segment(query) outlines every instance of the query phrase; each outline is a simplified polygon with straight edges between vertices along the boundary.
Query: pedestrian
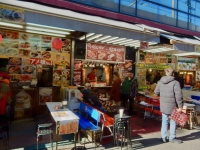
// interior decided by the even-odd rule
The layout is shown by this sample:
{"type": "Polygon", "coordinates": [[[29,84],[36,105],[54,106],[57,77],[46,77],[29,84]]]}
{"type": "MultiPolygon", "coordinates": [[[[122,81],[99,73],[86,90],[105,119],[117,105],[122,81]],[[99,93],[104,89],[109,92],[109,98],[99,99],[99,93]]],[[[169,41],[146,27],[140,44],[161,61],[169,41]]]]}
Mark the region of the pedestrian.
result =
{"type": "Polygon", "coordinates": [[[176,123],[174,120],[170,119],[170,135],[168,139],[168,119],[172,113],[174,108],[178,106],[178,111],[181,112],[183,106],[182,93],[179,82],[175,80],[175,79],[173,76],[173,69],[171,68],[167,68],[169,69],[165,69],[166,76],[165,77],[164,75],[158,83],[154,92],[156,95],[160,95],[160,110],[162,113],[162,117],[161,136],[162,140],[165,144],[169,139],[170,142],[175,143],[182,143],[182,141],[180,140],[176,139],[176,123]]]}
{"type": "Polygon", "coordinates": [[[137,94],[138,86],[138,82],[136,77],[135,79],[133,72],[131,71],[129,71],[126,78],[125,78],[123,83],[122,84],[122,94],[121,92],[122,105],[125,109],[127,106],[128,101],[129,101],[129,105],[128,112],[129,115],[132,115],[133,111],[133,102],[134,98],[137,94]]]}
{"type": "Polygon", "coordinates": [[[84,87],[84,90],[82,92],[84,101],[87,101],[88,99],[88,97],[91,92],[91,84],[90,83],[86,83],[84,87]]]}
{"type": "Polygon", "coordinates": [[[182,90],[183,86],[184,88],[184,82],[183,78],[180,77],[177,72],[174,72],[173,75],[176,81],[178,81],[182,90]]]}
{"type": "Polygon", "coordinates": [[[0,73],[0,115],[4,115],[2,116],[6,115],[6,107],[9,106],[12,101],[11,97],[10,84],[10,77],[7,73],[1,72],[0,73]]]}
{"type": "Polygon", "coordinates": [[[114,81],[110,92],[111,98],[112,99],[115,101],[116,105],[120,105],[120,101],[121,89],[121,80],[119,76],[118,72],[114,72],[113,75],[113,77],[114,81]]]}
{"type": "Polygon", "coordinates": [[[154,83],[158,84],[156,83],[161,79],[161,75],[160,72],[157,72],[156,76],[154,78],[153,83],[154,83]]]}

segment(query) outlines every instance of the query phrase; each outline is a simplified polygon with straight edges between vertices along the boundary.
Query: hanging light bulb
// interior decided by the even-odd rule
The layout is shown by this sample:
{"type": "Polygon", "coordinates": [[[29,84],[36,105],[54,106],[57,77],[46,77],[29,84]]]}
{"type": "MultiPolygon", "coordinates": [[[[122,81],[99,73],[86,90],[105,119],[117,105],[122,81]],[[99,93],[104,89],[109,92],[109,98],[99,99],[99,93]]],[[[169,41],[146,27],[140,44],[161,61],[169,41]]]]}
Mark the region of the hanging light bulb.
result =
{"type": "Polygon", "coordinates": [[[93,65],[94,64],[90,63],[89,67],[93,67],[93,65]]]}

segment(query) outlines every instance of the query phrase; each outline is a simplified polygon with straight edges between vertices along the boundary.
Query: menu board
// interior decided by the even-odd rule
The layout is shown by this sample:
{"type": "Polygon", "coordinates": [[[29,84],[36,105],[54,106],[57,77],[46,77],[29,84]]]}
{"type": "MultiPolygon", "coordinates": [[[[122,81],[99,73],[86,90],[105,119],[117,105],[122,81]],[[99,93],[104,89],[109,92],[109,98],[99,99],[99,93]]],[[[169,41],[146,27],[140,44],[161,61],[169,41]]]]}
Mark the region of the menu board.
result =
{"type": "Polygon", "coordinates": [[[74,84],[77,85],[81,85],[82,83],[82,77],[83,79],[82,74],[82,61],[80,60],[75,60],[74,63],[74,84]]]}
{"type": "Polygon", "coordinates": [[[110,62],[124,63],[125,61],[125,47],[123,46],[108,45],[104,44],[94,43],[87,43],[86,46],[86,60],[96,60],[110,62]]]}
{"type": "Polygon", "coordinates": [[[122,68],[126,70],[132,70],[132,66],[133,64],[132,60],[125,60],[125,63],[120,63],[118,66],[118,68],[122,68]]]}
{"type": "Polygon", "coordinates": [[[71,85],[70,84],[70,69],[63,69],[61,75],[61,85],[66,87],[67,86],[71,85]]]}
{"type": "Polygon", "coordinates": [[[181,70],[196,70],[196,64],[194,63],[178,62],[178,69],[181,70]]]}
{"type": "Polygon", "coordinates": [[[53,75],[53,86],[67,86],[71,83],[69,82],[70,78],[69,76],[70,74],[70,60],[71,40],[64,38],[63,39],[55,37],[40,35],[23,33],[23,32],[10,31],[6,30],[0,30],[0,34],[2,34],[2,41],[0,44],[0,57],[6,58],[10,57],[9,59],[9,63],[7,67],[7,71],[12,77],[11,81],[30,82],[32,77],[36,75],[37,65],[53,65],[54,72],[53,75]],[[62,48],[60,49],[57,48],[58,43],[62,43],[62,48]]]}
{"type": "Polygon", "coordinates": [[[74,63],[74,70],[81,70],[82,69],[81,65],[82,67],[82,61],[80,60],[75,60],[74,63]]]}
{"type": "MultiPolygon", "coordinates": [[[[32,34],[29,34],[21,32],[11,31],[5,30],[1,30],[0,33],[2,36],[2,41],[0,44],[0,57],[16,56],[26,58],[24,57],[31,58],[38,58],[51,60],[56,61],[58,61],[57,59],[59,59],[59,61],[64,60],[69,59],[63,54],[70,53],[71,47],[71,40],[66,38],[60,38],[48,36],[32,34]],[[57,45],[61,43],[63,48],[59,49],[57,47],[57,45]],[[61,55],[57,56],[56,55],[57,53],[61,55]]],[[[70,59],[66,61],[70,62],[70,59]]]]}
{"type": "Polygon", "coordinates": [[[141,68],[145,69],[149,68],[156,69],[165,69],[171,67],[172,67],[172,65],[166,64],[147,64],[139,63],[138,65],[137,63],[137,68],[141,68]]]}
{"type": "Polygon", "coordinates": [[[30,60],[30,64],[33,65],[53,65],[53,61],[51,60],[47,60],[39,58],[30,58],[32,59],[28,59],[30,60]]]}
{"type": "Polygon", "coordinates": [[[146,58],[145,60],[146,64],[152,64],[154,59],[152,58],[146,58]]]}
{"type": "Polygon", "coordinates": [[[61,86],[61,70],[53,70],[53,86],[61,86]]]}
{"type": "Polygon", "coordinates": [[[76,84],[81,85],[81,81],[82,71],[80,70],[74,70],[74,84],[76,84]]]}

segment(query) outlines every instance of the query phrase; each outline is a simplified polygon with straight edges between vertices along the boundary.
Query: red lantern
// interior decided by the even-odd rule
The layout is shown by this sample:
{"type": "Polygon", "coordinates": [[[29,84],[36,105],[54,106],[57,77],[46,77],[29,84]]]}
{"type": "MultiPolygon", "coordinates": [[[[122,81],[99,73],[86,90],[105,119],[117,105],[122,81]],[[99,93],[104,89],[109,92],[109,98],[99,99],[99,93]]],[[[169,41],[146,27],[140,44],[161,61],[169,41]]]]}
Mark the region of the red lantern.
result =
{"type": "Polygon", "coordinates": [[[61,49],[63,45],[62,41],[58,38],[57,38],[53,40],[52,45],[54,49],[59,50],[61,49]]]}
{"type": "Polygon", "coordinates": [[[0,33],[0,42],[2,42],[2,35],[0,33]]]}

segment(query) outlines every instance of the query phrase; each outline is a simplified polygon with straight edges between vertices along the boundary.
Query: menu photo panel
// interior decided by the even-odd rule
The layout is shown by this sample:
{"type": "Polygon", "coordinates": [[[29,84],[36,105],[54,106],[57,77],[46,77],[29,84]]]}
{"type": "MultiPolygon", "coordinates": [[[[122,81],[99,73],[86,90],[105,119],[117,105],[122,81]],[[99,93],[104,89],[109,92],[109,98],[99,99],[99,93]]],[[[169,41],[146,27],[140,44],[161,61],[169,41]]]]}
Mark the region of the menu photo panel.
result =
{"type": "Polygon", "coordinates": [[[107,62],[124,63],[125,61],[125,47],[123,46],[110,45],[106,44],[94,43],[86,43],[86,60],[88,60],[103,61],[107,62]]]}

